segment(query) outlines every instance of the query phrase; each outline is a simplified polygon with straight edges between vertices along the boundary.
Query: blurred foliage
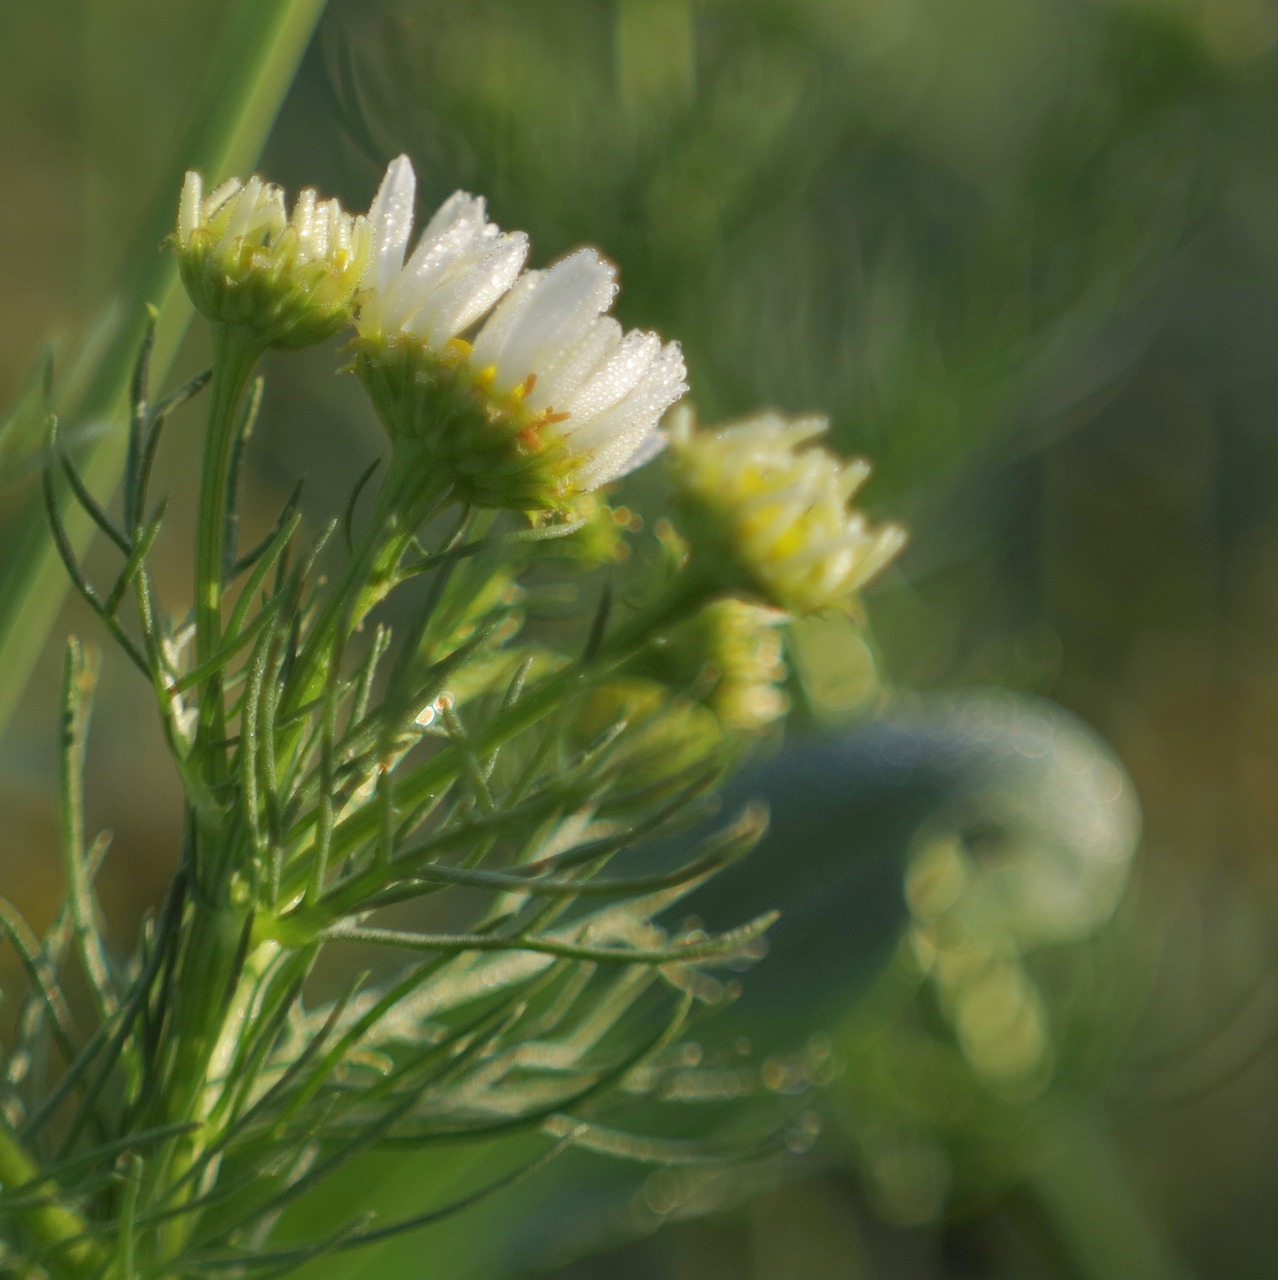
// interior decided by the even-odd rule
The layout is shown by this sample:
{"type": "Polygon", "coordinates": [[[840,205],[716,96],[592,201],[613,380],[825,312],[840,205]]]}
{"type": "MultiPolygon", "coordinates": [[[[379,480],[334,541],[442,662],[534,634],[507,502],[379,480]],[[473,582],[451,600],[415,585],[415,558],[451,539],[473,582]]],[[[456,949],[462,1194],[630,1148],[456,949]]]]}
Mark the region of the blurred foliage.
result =
{"type": "MultiPolygon", "coordinates": [[[[1278,3],[1263,0],[334,0],[263,165],[274,177],[364,202],[386,157],[408,149],[423,176],[427,205],[460,185],[487,194],[499,222],[529,230],[540,263],[587,239],[622,264],[622,316],[683,340],[704,420],[768,405],[829,413],[839,442],[876,460],[869,498],[912,525],[913,548],[869,603],[872,631],[815,624],[789,657],[796,705],[816,724],[837,725],[875,699],[878,682],[913,687],[996,685],[1053,696],[1098,726],[1134,776],[1147,824],[1139,876],[1113,923],[1094,940],[1040,948],[1010,980],[1051,1030],[1053,1089],[1033,1096],[988,1087],[953,1046],[913,947],[850,1004],[839,1029],[847,1110],[827,1169],[749,1201],[742,1186],[710,1221],[687,1220],[619,1253],[558,1269],[565,1278],[1017,1277],[1102,1274],[1079,1240],[1122,1252],[1124,1213],[1147,1216],[1200,1276],[1245,1279],[1278,1267],[1278,1087],[1278,899],[1278,431],[1278,3]],[[902,1096],[906,1069],[922,1080],[912,1099],[902,1096]]],[[[136,0],[17,0],[0,8],[0,279],[0,401],[11,403],[45,333],[82,329],[103,301],[102,254],[129,231],[139,197],[180,125],[217,7],[136,0]]],[[[253,483],[265,510],[291,471],[307,470],[310,510],[329,510],[372,454],[376,431],[345,382],[316,385],[303,368],[273,377],[271,421],[291,424],[260,440],[253,483]]],[[[135,861],[137,877],[104,886],[118,903],[150,901],[177,823],[173,789],[109,677],[89,804],[135,861]]],[[[30,852],[6,873],[24,906],[52,900],[45,776],[55,728],[51,700],[34,694],[1,757],[3,820],[30,852]]],[[[697,1198],[670,1177],[641,1189],[652,1221],[697,1198]]],[[[761,905],[782,894],[794,865],[778,853],[754,887],[761,905]]],[[[556,1232],[544,1203],[514,1198],[528,1240],[556,1232]]],[[[486,1227],[461,1220],[448,1258],[486,1227]]],[[[584,1173],[592,1203],[608,1186],[592,1165],[584,1173]]],[[[931,855],[942,872],[955,856],[938,836],[931,855]]],[[[1156,1238],[1126,1272],[1161,1256],[1156,1238]]]]}

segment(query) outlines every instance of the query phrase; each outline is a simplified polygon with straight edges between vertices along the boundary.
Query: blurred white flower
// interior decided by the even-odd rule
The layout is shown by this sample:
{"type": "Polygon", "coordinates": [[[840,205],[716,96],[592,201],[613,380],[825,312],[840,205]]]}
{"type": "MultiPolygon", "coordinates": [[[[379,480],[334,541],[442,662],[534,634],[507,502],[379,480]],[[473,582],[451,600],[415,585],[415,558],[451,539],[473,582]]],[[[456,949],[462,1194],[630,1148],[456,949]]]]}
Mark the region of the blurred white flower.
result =
{"type": "Polygon", "coordinates": [[[264,345],[298,347],[321,341],[348,323],[355,291],[363,277],[372,245],[371,229],[366,218],[347,214],[336,199],[320,200],[313,189],[301,192],[290,217],[281,189],[254,176],[244,183],[232,178],[205,197],[200,173],[188,171],[180,198],[175,241],[183,281],[196,307],[212,319],[251,331],[264,345]]]}
{"type": "Polygon", "coordinates": [[[684,361],[678,344],[638,330],[626,333],[607,312],[616,294],[615,268],[590,248],[575,251],[545,270],[521,271],[529,248],[524,233],[504,233],[487,220],[483,199],[459,192],[448,198],[424,229],[406,261],[415,193],[415,174],[406,156],[392,162],[369,212],[374,241],[356,321],[360,336],[356,365],[394,438],[418,442],[478,506],[553,507],[622,475],[658,454],[665,441],[657,429],[662,413],[686,392],[684,361]],[[487,316],[470,341],[462,337],[487,316]]]}
{"type": "Polygon", "coordinates": [[[907,538],[899,525],[871,526],[864,515],[850,507],[850,500],[870,473],[869,465],[861,460],[847,461],[812,443],[829,425],[823,417],[788,420],[768,412],[720,429],[696,431],[690,412],[678,414],[671,431],[671,468],[692,554],[722,575],[725,587],[744,590],[771,605],[799,615],[843,605],[899,552],[907,538]]]}

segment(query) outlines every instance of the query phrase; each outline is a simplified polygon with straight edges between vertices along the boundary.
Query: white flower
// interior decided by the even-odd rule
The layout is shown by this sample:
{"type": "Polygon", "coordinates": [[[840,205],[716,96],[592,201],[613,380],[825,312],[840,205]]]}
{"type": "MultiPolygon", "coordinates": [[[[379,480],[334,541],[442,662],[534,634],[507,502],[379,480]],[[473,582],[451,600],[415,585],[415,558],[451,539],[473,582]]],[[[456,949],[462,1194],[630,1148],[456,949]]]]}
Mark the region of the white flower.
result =
{"type": "Polygon", "coordinates": [[[174,239],[183,280],[196,306],[210,318],[253,331],[264,345],[296,347],[323,340],[348,323],[355,291],[364,273],[372,245],[371,229],[366,218],[349,216],[335,199],[321,201],[314,190],[303,190],[289,216],[281,188],[252,176],[245,184],[231,178],[205,197],[200,173],[188,171],[181,195],[174,239]]]}
{"type": "Polygon", "coordinates": [[[681,413],[671,429],[671,467],[694,558],[713,563],[729,588],[745,589],[768,604],[799,615],[841,605],[893,559],[906,542],[905,531],[897,525],[871,526],[864,515],[850,507],[850,500],[870,473],[869,465],[862,460],[846,461],[811,442],[828,428],[824,417],[789,420],[770,412],[716,430],[694,431],[691,413],[681,413]]]}
{"type": "Polygon", "coordinates": [[[421,442],[436,462],[449,467],[470,501],[483,505],[525,507],[555,506],[620,476],[656,455],[665,443],[657,425],[664,411],[687,391],[680,347],[638,330],[627,333],[606,313],[616,294],[615,268],[591,249],[578,250],[544,270],[522,272],[528,244],[523,233],[504,233],[486,219],[484,200],[459,191],[449,198],[427,224],[407,261],[416,179],[406,156],[392,162],[370,211],[374,243],[356,323],[361,336],[357,365],[392,435],[421,442]],[[462,338],[487,315],[471,342],[462,338]]]}

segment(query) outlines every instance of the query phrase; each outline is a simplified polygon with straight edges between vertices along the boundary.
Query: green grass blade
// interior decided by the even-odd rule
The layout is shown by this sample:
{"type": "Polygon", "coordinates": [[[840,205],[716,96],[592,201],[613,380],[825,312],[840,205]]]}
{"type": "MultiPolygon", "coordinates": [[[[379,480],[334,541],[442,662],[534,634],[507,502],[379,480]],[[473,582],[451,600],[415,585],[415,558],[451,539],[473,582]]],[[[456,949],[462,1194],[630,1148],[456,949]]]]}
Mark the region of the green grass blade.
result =
{"type": "MultiPolygon", "coordinates": [[[[150,324],[145,302],[159,309],[151,366],[158,379],[170,368],[189,323],[191,310],[177,278],[172,255],[156,251],[172,226],[183,170],[200,167],[211,182],[251,167],[256,161],[326,4],[326,0],[241,0],[230,6],[205,95],[192,112],[193,125],[158,188],[155,203],[139,229],[138,242],[121,267],[119,279],[128,282],[123,317],[78,404],[68,407],[71,422],[120,422],[121,430],[100,433],[81,459],[81,473],[90,491],[109,494],[120,478],[128,445],[124,426],[135,357],[150,324]]],[[[0,582],[0,731],[6,726],[59,611],[68,584],[47,529],[41,502],[35,501],[19,521],[6,551],[0,582]]],[[[88,517],[77,511],[67,520],[67,535],[81,554],[92,533],[88,517]]]]}

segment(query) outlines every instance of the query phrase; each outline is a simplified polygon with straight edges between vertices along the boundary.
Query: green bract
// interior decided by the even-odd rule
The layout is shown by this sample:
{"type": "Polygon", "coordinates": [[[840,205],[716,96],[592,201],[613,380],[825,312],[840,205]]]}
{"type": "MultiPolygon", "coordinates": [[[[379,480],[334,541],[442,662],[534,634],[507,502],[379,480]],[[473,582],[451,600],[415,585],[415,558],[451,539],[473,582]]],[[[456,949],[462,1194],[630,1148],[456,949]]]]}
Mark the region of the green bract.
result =
{"type": "Polygon", "coordinates": [[[531,510],[561,506],[572,493],[573,462],[557,430],[554,414],[526,410],[519,389],[500,399],[491,394],[491,378],[474,371],[468,360],[469,346],[457,339],[440,355],[406,337],[388,341],[357,339],[354,366],[401,455],[451,482],[459,499],[475,506],[531,510]]]}

